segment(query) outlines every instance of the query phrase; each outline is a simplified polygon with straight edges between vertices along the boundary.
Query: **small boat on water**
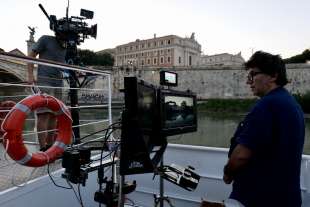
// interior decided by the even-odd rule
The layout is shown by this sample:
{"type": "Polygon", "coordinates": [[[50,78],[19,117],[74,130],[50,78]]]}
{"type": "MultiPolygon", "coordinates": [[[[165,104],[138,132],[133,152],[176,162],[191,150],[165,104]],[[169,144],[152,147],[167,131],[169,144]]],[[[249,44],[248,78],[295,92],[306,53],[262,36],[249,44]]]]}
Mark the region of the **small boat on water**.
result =
{"type": "MultiPolygon", "coordinates": [[[[227,185],[222,181],[223,171],[223,167],[227,160],[228,149],[174,144],[169,144],[163,157],[164,164],[168,164],[175,163],[184,166],[191,166],[195,167],[195,172],[200,175],[200,180],[197,188],[193,191],[188,191],[167,181],[163,181],[163,186],[160,186],[161,179],[157,175],[154,179],[152,173],[135,175],[125,176],[125,181],[131,181],[135,180],[137,185],[135,191],[125,196],[124,200],[125,206],[137,206],[146,207],[159,206],[158,198],[161,193],[163,206],[183,206],[185,207],[198,206],[202,199],[214,202],[222,202],[227,199],[231,190],[231,185],[227,185]]],[[[7,157],[4,147],[2,149],[5,159],[0,159],[0,207],[22,206],[41,207],[57,206],[61,207],[70,206],[99,206],[98,202],[94,201],[94,195],[98,190],[98,170],[88,171],[85,186],[79,184],[75,185],[68,182],[62,177],[66,170],[62,168],[61,159],[52,164],[38,168],[31,168],[19,165],[7,157]]],[[[96,74],[98,78],[108,82],[104,84],[108,88],[79,88],[74,90],[83,90],[91,92],[93,90],[105,92],[104,97],[107,97],[107,104],[95,105],[106,109],[102,113],[101,119],[95,120],[83,120],[82,116],[80,126],[73,126],[81,129],[86,126],[93,126],[92,130],[86,130],[84,135],[82,130],[81,137],[90,142],[103,140],[102,128],[112,124],[111,92],[110,73],[97,71],[79,67],[73,67],[63,64],[58,64],[47,61],[39,61],[34,59],[1,53],[0,59],[29,62],[40,64],[44,64],[53,65],[58,68],[73,70],[96,74]]],[[[301,183],[303,201],[303,207],[310,207],[310,156],[304,155],[302,160],[301,183]]],[[[37,133],[35,129],[31,131],[23,132],[24,142],[31,151],[38,151],[36,138],[27,139],[27,136],[35,136],[37,133]]],[[[105,157],[101,163],[114,163],[114,155],[107,151],[102,153],[100,150],[94,153],[92,159],[97,160],[105,157]]],[[[110,177],[114,174],[117,167],[107,164],[105,168],[104,176],[110,177]]],[[[29,85],[22,83],[0,83],[0,86],[21,87],[29,87],[29,85]]],[[[94,106],[83,105],[80,110],[83,108],[88,110],[94,106]]],[[[236,204],[226,202],[226,206],[236,206],[236,204]]],[[[35,121],[35,117],[29,117],[28,121],[35,121]]],[[[121,182],[121,180],[114,176],[114,181],[121,182]]],[[[66,86],[61,90],[73,90],[66,86]]],[[[22,94],[19,100],[26,96],[26,94],[22,94]]],[[[73,108],[71,105],[67,108],[73,108]]]]}

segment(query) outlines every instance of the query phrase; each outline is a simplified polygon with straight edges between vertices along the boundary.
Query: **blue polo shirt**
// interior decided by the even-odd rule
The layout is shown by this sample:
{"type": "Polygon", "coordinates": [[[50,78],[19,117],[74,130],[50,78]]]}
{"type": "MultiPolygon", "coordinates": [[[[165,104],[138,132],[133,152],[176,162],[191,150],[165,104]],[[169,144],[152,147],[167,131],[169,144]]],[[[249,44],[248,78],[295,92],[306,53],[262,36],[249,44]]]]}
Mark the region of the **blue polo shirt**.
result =
{"type": "Polygon", "coordinates": [[[247,207],[272,207],[276,206],[287,207],[297,207],[301,206],[300,172],[305,132],[304,116],[301,108],[294,98],[282,86],[273,90],[259,100],[245,118],[239,125],[235,133],[232,143],[230,153],[237,144],[241,144],[252,150],[253,156],[247,166],[237,174],[233,183],[233,190],[230,197],[239,201],[247,207]]]}

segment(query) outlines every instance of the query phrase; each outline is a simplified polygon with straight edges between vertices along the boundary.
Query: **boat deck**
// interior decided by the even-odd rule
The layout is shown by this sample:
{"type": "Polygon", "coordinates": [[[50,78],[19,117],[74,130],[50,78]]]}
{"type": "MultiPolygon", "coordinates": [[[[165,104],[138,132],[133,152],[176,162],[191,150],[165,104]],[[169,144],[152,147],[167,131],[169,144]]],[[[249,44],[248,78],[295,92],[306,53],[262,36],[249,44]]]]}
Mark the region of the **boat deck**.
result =
{"type": "MultiPolygon", "coordinates": [[[[39,167],[37,168],[29,167],[18,164],[7,155],[5,154],[5,150],[2,144],[0,144],[0,191],[4,191],[10,188],[15,187],[22,187],[29,181],[34,179],[48,174],[48,166],[39,167]]],[[[57,160],[55,163],[51,163],[49,166],[49,171],[52,172],[62,168],[61,165],[61,160],[57,160]]]]}

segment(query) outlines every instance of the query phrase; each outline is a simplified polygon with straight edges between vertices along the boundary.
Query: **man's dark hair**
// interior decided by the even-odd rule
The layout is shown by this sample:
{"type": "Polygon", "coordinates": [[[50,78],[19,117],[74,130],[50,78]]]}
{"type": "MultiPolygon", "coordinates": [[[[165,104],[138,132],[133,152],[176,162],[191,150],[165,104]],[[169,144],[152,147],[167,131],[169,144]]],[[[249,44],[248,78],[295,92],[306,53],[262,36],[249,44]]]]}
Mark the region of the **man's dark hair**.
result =
{"type": "Polygon", "coordinates": [[[277,85],[282,86],[286,85],[288,83],[285,64],[281,57],[278,55],[274,55],[261,51],[256,51],[251,57],[245,64],[245,68],[247,69],[252,68],[257,68],[262,72],[269,75],[274,76],[277,74],[277,78],[276,83],[277,85]]]}

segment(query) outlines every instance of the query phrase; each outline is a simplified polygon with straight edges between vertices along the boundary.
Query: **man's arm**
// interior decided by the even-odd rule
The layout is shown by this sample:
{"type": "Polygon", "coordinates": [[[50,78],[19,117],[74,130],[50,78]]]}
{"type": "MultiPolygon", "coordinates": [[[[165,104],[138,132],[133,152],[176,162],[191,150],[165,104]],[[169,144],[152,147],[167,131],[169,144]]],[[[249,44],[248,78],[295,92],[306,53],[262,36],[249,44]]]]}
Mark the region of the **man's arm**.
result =
{"type": "Polygon", "coordinates": [[[226,184],[230,184],[234,179],[235,175],[243,168],[247,165],[253,153],[250,149],[245,146],[241,144],[238,144],[233,151],[227,163],[224,168],[224,174],[223,179],[226,184]]]}
{"type": "MultiPolygon", "coordinates": [[[[34,66],[34,64],[32,63],[28,63],[28,82],[29,84],[33,84],[35,81],[33,72],[34,66]]],[[[29,57],[35,58],[37,55],[37,53],[36,53],[32,51],[31,51],[29,55],[29,57]]]]}

